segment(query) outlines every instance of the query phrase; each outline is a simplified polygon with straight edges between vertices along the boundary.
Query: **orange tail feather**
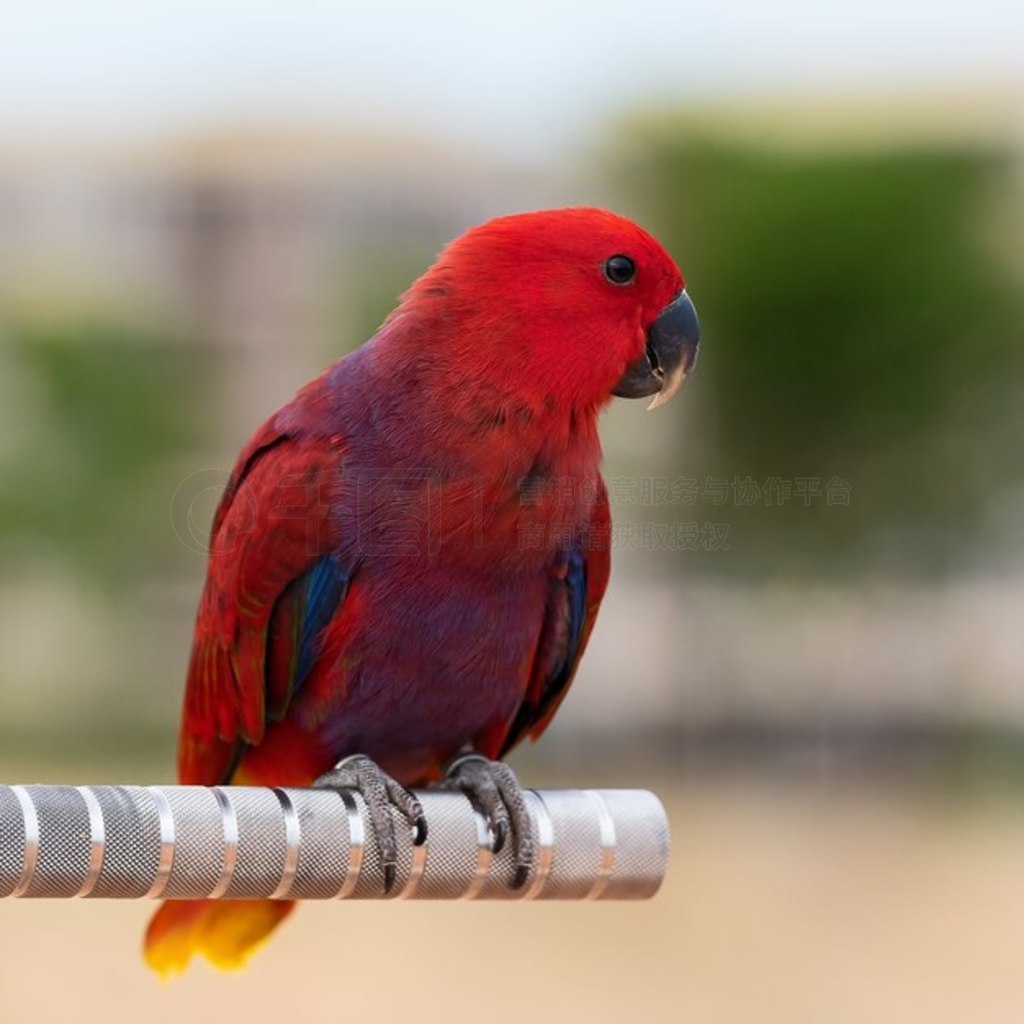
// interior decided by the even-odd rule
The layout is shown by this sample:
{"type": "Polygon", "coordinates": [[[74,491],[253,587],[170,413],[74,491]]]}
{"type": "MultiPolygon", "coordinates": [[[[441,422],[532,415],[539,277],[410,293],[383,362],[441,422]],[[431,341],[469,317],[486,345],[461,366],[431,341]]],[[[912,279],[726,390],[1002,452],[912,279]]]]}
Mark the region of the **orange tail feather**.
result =
{"type": "Polygon", "coordinates": [[[144,955],[149,966],[164,977],[184,971],[194,954],[200,954],[216,967],[223,969],[239,969],[295,906],[293,901],[201,901],[164,902],[151,919],[144,941],[144,955]]]}

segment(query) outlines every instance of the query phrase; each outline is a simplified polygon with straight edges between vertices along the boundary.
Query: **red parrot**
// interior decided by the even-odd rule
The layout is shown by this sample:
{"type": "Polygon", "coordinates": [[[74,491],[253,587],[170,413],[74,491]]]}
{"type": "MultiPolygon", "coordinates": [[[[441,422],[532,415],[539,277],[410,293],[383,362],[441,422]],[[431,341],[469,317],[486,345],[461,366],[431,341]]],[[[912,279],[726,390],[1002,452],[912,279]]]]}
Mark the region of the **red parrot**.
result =
{"type": "MultiPolygon", "coordinates": [[[[427,829],[418,803],[407,788],[441,780],[466,792],[489,820],[496,849],[508,838],[514,845],[517,884],[524,882],[534,856],[530,822],[516,777],[500,759],[522,739],[542,734],[568,689],[593,626],[609,577],[611,526],[597,428],[598,414],[614,395],[669,400],[697,358],[697,317],[676,264],[654,238],[629,220],[596,208],[571,208],[501,217],[472,229],[446,247],[367,343],[329,368],[261,426],[239,457],[213,520],[207,577],[196,620],[178,751],[180,783],[350,787],[363,792],[391,884],[396,852],[389,804],[397,805],[423,841],[427,829]]],[[[196,951],[218,966],[237,966],[292,908],[288,902],[167,902],[155,914],[145,939],[146,960],[161,973],[183,969],[196,951]]]]}

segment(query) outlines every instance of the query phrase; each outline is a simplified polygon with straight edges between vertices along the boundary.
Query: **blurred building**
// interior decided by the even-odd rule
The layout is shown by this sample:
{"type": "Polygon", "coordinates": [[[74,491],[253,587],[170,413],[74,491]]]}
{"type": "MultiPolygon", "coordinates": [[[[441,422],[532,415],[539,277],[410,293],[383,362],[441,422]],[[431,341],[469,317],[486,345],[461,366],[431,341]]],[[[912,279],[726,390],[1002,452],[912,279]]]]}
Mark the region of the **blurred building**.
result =
{"type": "Polygon", "coordinates": [[[0,154],[0,304],[57,304],[71,300],[161,319],[169,335],[199,338],[203,344],[226,352],[233,364],[224,377],[224,415],[235,431],[265,412],[268,382],[279,382],[282,396],[322,365],[325,359],[359,343],[376,304],[386,310],[395,296],[381,293],[435,252],[437,244],[497,209],[529,206],[542,193],[537,182],[464,153],[431,148],[422,141],[356,137],[342,132],[279,131],[225,133],[168,143],[164,148],[0,154]],[[374,281],[382,264],[388,268],[386,281],[374,281]]]}

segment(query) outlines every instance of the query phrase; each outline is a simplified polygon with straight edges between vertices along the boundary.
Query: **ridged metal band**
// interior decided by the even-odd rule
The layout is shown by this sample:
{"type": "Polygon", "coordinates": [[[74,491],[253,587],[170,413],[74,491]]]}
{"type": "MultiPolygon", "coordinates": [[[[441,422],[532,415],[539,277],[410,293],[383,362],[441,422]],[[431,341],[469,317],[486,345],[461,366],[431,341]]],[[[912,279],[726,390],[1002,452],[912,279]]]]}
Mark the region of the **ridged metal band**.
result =
{"type": "Polygon", "coordinates": [[[158,787],[150,787],[148,791],[152,798],[158,814],[160,833],[160,854],[157,872],[152,885],[146,894],[146,898],[160,898],[166,889],[173,869],[176,839],[176,832],[173,812],[165,793],[158,787]]]}
{"type": "Polygon", "coordinates": [[[523,795],[533,804],[537,843],[534,881],[523,894],[523,899],[530,900],[538,898],[544,888],[550,874],[553,857],[553,849],[555,836],[553,822],[548,808],[541,794],[535,790],[526,790],[523,795]]]}
{"type": "Polygon", "coordinates": [[[599,792],[594,790],[585,790],[585,794],[594,806],[597,813],[601,844],[601,860],[593,886],[586,897],[587,901],[599,899],[607,887],[613,875],[617,853],[617,835],[614,819],[605,801],[599,792]]]}
{"type": "Polygon", "coordinates": [[[286,847],[284,864],[280,883],[271,895],[269,899],[283,899],[287,897],[294,883],[298,868],[301,843],[301,823],[291,798],[284,789],[274,788],[273,791],[280,803],[284,819],[286,847]]]}
{"type": "Polygon", "coordinates": [[[211,899],[221,898],[230,886],[237,861],[238,845],[238,822],[236,810],[226,790],[222,787],[213,787],[212,791],[221,810],[223,834],[223,852],[222,871],[220,879],[208,896],[211,899]]]}
{"type": "Polygon", "coordinates": [[[86,897],[92,892],[100,876],[103,865],[106,844],[105,827],[102,809],[95,795],[88,786],[76,787],[84,800],[88,811],[90,832],[90,854],[88,875],[78,893],[77,897],[86,897]]]}
{"type": "Polygon", "coordinates": [[[429,839],[418,845],[412,845],[411,852],[410,872],[405,884],[395,898],[405,900],[413,898],[418,888],[426,867],[428,857],[429,839]]]}
{"type": "Polygon", "coordinates": [[[338,793],[345,807],[349,831],[349,857],[345,878],[336,898],[345,899],[352,895],[358,884],[364,858],[365,834],[362,817],[354,797],[350,792],[342,790],[338,793]]]}
{"type": "Polygon", "coordinates": [[[40,832],[36,810],[30,796],[23,786],[15,785],[10,788],[20,805],[23,819],[25,843],[22,871],[18,882],[11,894],[12,898],[23,896],[31,886],[35,872],[39,854],[40,832]]]}
{"type": "Polygon", "coordinates": [[[472,880],[460,899],[465,900],[473,900],[480,894],[488,880],[490,870],[493,860],[493,845],[494,839],[487,821],[484,815],[474,808],[473,812],[477,831],[477,854],[476,867],[472,880]]]}

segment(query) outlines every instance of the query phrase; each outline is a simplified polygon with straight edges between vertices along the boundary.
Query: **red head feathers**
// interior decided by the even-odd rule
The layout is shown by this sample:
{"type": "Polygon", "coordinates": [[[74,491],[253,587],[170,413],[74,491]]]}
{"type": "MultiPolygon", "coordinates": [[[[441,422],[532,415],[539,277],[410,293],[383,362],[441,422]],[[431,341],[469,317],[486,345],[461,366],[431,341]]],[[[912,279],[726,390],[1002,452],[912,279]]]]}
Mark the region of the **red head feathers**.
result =
{"type": "Polygon", "coordinates": [[[418,324],[442,322],[425,343],[446,349],[431,356],[444,362],[449,385],[470,375],[486,381],[488,389],[510,391],[574,411],[596,410],[617,393],[631,398],[663,392],[667,401],[693,363],[698,341],[696,316],[684,291],[683,276],[661,245],[648,233],[625,218],[597,208],[569,208],[500,217],[472,229],[448,245],[431,268],[408,289],[389,323],[413,318],[418,324]]]}

